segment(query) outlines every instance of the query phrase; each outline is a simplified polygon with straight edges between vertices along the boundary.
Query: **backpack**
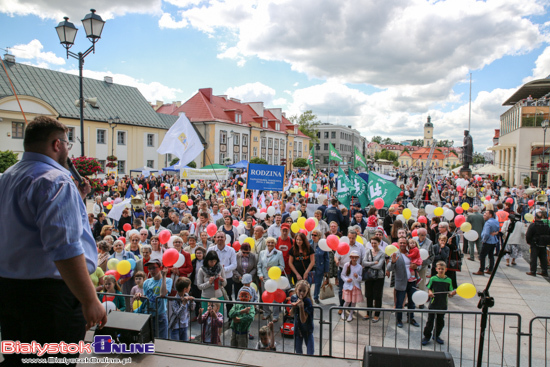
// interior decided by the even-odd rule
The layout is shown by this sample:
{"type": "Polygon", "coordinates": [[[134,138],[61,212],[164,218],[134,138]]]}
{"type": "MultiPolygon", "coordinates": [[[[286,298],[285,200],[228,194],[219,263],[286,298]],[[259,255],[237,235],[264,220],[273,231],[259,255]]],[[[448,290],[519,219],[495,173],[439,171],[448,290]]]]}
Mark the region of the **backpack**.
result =
{"type": "Polygon", "coordinates": [[[545,247],[550,244],[550,227],[546,224],[544,222],[540,222],[540,224],[538,224],[539,228],[537,228],[537,233],[534,237],[534,241],[536,246],[539,247],[545,247]]]}

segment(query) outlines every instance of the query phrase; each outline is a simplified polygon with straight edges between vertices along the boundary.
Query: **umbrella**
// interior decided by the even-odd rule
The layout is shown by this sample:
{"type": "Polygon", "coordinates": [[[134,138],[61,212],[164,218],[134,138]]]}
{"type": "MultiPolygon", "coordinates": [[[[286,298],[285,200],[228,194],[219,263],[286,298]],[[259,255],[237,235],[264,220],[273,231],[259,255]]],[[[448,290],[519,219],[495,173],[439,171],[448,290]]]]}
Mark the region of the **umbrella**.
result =
{"type": "Polygon", "coordinates": [[[476,174],[493,175],[502,175],[506,173],[505,171],[501,169],[494,165],[488,164],[490,165],[485,165],[475,169],[472,173],[476,174]]]}
{"type": "Polygon", "coordinates": [[[202,169],[227,169],[229,168],[223,165],[217,164],[212,164],[201,168],[202,169]]]}
{"type": "Polygon", "coordinates": [[[457,167],[450,172],[457,174],[458,174],[463,167],[464,166],[460,166],[458,167],[457,167]]]}

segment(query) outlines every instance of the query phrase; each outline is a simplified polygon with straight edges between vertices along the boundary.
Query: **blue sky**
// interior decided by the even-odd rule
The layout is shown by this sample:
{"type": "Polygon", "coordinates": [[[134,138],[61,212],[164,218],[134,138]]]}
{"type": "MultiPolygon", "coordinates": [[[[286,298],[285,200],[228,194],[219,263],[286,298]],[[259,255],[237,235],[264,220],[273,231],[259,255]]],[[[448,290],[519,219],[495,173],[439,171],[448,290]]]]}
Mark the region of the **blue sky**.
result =
{"type": "MultiPolygon", "coordinates": [[[[95,78],[111,75],[116,83],[137,86],[148,100],[185,101],[200,88],[211,87],[215,94],[224,94],[246,101],[264,101],[267,107],[282,107],[290,116],[310,109],[324,122],[353,125],[369,140],[374,134],[401,140],[421,137],[423,122],[431,114],[436,139],[454,139],[461,146],[462,131],[468,124],[469,73],[472,72],[472,132],[476,151],[483,151],[490,145],[494,130],[499,127],[499,117],[505,110],[501,103],[526,81],[547,76],[550,72],[550,53],[546,23],[548,4],[547,0],[450,0],[442,1],[402,0],[386,1],[383,7],[376,1],[303,0],[299,2],[288,0],[149,0],[117,1],[97,0],[93,5],[107,22],[95,53],[86,58],[84,75],[95,78]]],[[[0,0],[0,31],[3,36],[0,48],[11,47],[19,62],[73,73],[77,73],[77,62],[72,59],[67,60],[54,28],[65,14],[80,30],[72,51],[82,51],[89,47],[80,20],[89,12],[88,5],[66,0],[0,0]]]]}

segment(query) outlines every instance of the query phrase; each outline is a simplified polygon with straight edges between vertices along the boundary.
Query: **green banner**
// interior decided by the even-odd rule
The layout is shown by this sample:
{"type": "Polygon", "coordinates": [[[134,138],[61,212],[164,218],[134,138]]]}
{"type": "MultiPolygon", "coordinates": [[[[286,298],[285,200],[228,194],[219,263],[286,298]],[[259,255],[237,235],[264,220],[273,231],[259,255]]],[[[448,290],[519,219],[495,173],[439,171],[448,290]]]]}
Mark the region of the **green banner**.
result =
{"type": "Polygon", "coordinates": [[[349,172],[349,177],[355,189],[355,194],[353,195],[358,198],[360,203],[363,208],[366,208],[369,204],[368,189],[368,185],[366,181],[361,177],[351,170],[349,172]]]}
{"type": "Polygon", "coordinates": [[[352,193],[351,192],[351,188],[353,187],[351,183],[343,171],[341,167],[339,167],[337,185],[337,198],[345,207],[349,208],[350,206],[352,193]]]}
{"type": "Polygon", "coordinates": [[[371,171],[369,174],[368,185],[368,189],[369,203],[372,204],[376,198],[381,198],[384,200],[384,206],[389,207],[400,193],[401,189],[390,181],[384,179],[371,171]]]}
{"type": "Polygon", "coordinates": [[[342,163],[343,161],[343,160],[339,152],[335,149],[333,145],[329,141],[329,161],[333,160],[334,161],[342,163]]]}
{"type": "Polygon", "coordinates": [[[353,147],[355,148],[355,155],[354,160],[355,160],[354,164],[354,168],[356,168],[359,166],[361,166],[365,168],[365,169],[369,168],[367,166],[366,160],[357,147],[353,147]]]}
{"type": "Polygon", "coordinates": [[[313,144],[309,153],[308,160],[307,158],[308,165],[312,174],[315,174],[316,172],[315,166],[314,151],[314,147],[313,144]]]}

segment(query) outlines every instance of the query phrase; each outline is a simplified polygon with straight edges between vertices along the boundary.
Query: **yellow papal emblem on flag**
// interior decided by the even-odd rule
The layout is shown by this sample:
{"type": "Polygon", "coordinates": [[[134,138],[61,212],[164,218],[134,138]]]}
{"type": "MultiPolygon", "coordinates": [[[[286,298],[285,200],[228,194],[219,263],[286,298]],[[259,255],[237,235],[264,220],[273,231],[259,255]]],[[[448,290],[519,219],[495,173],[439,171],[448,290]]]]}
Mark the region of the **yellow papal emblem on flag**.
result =
{"type": "Polygon", "coordinates": [[[185,150],[188,146],[188,141],[185,133],[182,133],[178,136],[178,140],[183,144],[185,150]]]}

